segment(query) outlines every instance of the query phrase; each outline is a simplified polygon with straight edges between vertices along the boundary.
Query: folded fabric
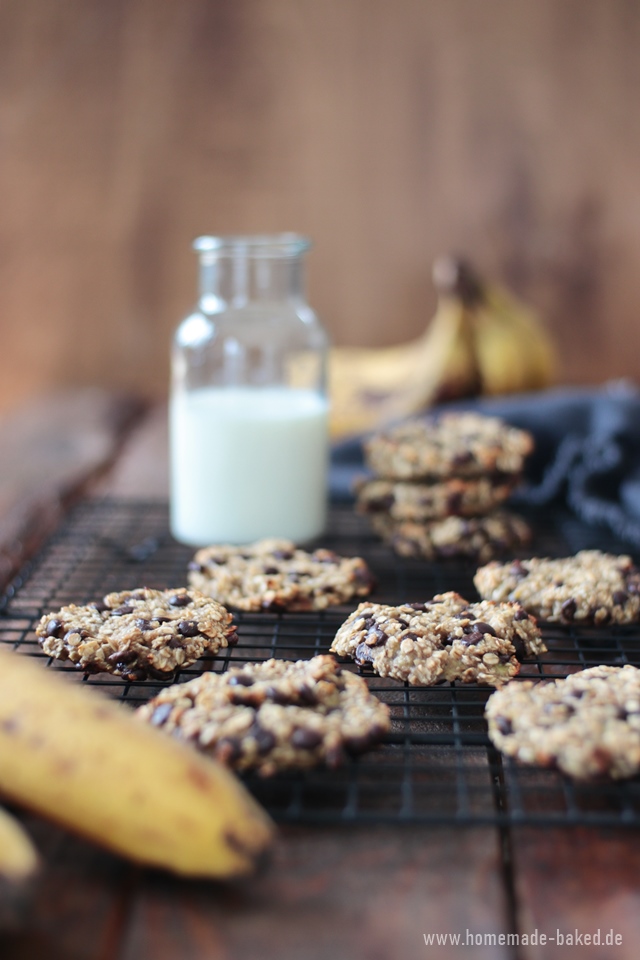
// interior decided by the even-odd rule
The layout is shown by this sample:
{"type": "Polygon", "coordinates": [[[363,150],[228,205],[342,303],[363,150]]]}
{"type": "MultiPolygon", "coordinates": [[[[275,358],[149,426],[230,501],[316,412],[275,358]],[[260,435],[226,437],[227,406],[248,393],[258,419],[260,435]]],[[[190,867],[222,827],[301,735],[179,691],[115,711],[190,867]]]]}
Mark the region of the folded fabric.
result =
{"type": "MultiPolygon", "coordinates": [[[[526,482],[513,497],[513,502],[534,505],[543,505],[564,501],[584,521],[590,524],[604,524],[618,537],[640,546],[640,389],[628,381],[614,381],[599,389],[565,388],[531,394],[459,402],[436,408],[430,413],[458,409],[472,409],[502,418],[510,424],[529,430],[536,440],[535,452],[527,463],[526,482]]],[[[356,476],[366,473],[362,452],[362,436],[333,445],[330,480],[331,493],[333,500],[346,501],[353,499],[352,487],[356,476]]]]}

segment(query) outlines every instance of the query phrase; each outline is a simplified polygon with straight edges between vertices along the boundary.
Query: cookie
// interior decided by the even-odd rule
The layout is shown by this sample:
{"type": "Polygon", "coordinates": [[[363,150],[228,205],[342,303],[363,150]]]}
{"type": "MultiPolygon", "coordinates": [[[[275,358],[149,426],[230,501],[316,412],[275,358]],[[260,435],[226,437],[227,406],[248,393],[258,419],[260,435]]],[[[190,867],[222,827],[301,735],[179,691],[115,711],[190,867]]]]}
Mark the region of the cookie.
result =
{"type": "Polygon", "coordinates": [[[488,602],[470,603],[456,593],[450,592],[436,596],[426,603],[407,603],[396,607],[363,602],[338,630],[330,649],[340,656],[353,658],[360,665],[369,664],[380,677],[391,677],[413,684],[431,685],[443,681],[473,682],[497,686],[515,676],[520,670],[519,659],[546,651],[535,621],[516,603],[499,604],[488,602]]]}
{"type": "Polygon", "coordinates": [[[484,516],[465,518],[451,516],[444,519],[424,522],[410,521],[395,521],[384,514],[373,514],[370,519],[374,530],[402,557],[424,558],[429,560],[468,557],[482,562],[502,554],[520,549],[531,540],[531,529],[521,517],[504,511],[497,511],[484,516]]]}
{"type": "Polygon", "coordinates": [[[474,477],[497,473],[518,474],[522,472],[524,460],[533,449],[533,439],[529,433],[510,426],[497,418],[484,416],[474,412],[449,412],[436,417],[406,421],[374,436],[364,444],[365,460],[372,471],[380,477],[404,480],[420,480],[429,478],[474,477]]]}
{"type": "Polygon", "coordinates": [[[288,540],[266,539],[246,546],[221,545],[204,548],[197,552],[189,570],[189,582],[198,590],[226,605],[246,611],[299,611],[320,610],[345,603],[354,598],[368,595],[376,582],[364,560],[358,557],[344,558],[326,549],[318,549],[310,553],[296,547],[288,540]]]}
{"type": "Polygon", "coordinates": [[[341,668],[333,656],[322,655],[295,662],[272,659],[262,663],[250,663],[221,674],[205,673],[189,682],[172,686],[138,709],[137,717],[189,742],[237,770],[255,770],[264,777],[289,768],[309,768],[320,764],[339,765],[348,755],[362,752],[380,740],[390,726],[389,709],[372,694],[362,678],[341,668]]]}
{"type": "Polygon", "coordinates": [[[393,520],[423,521],[444,518],[451,515],[464,517],[487,513],[505,501],[509,496],[519,480],[518,475],[511,476],[491,476],[476,478],[450,478],[428,484],[424,483],[376,479],[362,482],[357,489],[357,510],[365,514],[385,514],[393,520]]]}
{"type": "Polygon", "coordinates": [[[481,597],[498,601],[513,600],[520,602],[530,613],[543,620],[552,622],[596,624],[616,623],[620,624],[638,622],[640,618],[640,573],[628,555],[616,556],[594,550],[584,550],[572,557],[556,559],[535,558],[504,563],[492,562],[478,570],[473,581],[481,597]]]}
{"type": "Polygon", "coordinates": [[[69,605],[42,617],[36,629],[39,642],[45,653],[57,659],[68,660],[87,672],[107,672],[132,680],[170,678],[176,669],[187,666],[206,653],[217,654],[219,650],[237,642],[236,629],[227,610],[217,602],[195,591],[182,588],[162,591],[142,588],[106,595],[102,601],[84,606],[69,605]]]}
{"type": "Polygon", "coordinates": [[[602,776],[620,778],[633,776],[640,771],[640,670],[629,665],[623,667],[597,666],[572,674],[568,678],[536,683],[530,681],[511,683],[490,696],[485,710],[491,740],[499,750],[523,763],[548,767],[555,766],[572,777],[586,779],[602,776]]]}

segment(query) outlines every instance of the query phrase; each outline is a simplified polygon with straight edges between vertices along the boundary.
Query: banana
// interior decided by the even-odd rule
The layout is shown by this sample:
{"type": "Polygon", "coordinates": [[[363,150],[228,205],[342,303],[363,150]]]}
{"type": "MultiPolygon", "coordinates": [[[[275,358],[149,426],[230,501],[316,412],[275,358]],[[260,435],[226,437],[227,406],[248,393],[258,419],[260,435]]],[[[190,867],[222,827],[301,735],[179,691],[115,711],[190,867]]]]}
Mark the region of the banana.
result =
{"type": "Polygon", "coordinates": [[[497,285],[484,283],[464,260],[442,256],[434,262],[433,277],[438,294],[437,310],[431,324],[422,336],[410,342],[382,349],[334,348],[329,356],[329,392],[331,403],[331,434],[335,438],[375,429],[392,420],[414,414],[436,402],[480,393],[493,394],[542,389],[554,380],[555,354],[552,342],[533,313],[497,285]]]}
{"type": "Polygon", "coordinates": [[[410,415],[437,401],[473,394],[479,383],[473,351],[472,332],[464,305],[459,297],[443,294],[431,325],[421,337],[401,345],[379,349],[353,348],[335,348],[329,354],[329,394],[331,402],[331,433],[334,438],[371,430],[391,420],[410,415]]]}
{"type": "Polygon", "coordinates": [[[225,877],[248,874],[272,839],[274,828],[269,818],[230,771],[188,747],[171,740],[152,727],[139,723],[127,709],[79,683],[69,682],[23,655],[0,651],[0,793],[82,835],[137,862],[167,869],[184,876],[225,877]]]}
{"type": "Polygon", "coordinates": [[[20,883],[27,880],[36,872],[39,861],[38,855],[30,838],[18,821],[0,806],[0,877],[12,883],[20,883]]]}

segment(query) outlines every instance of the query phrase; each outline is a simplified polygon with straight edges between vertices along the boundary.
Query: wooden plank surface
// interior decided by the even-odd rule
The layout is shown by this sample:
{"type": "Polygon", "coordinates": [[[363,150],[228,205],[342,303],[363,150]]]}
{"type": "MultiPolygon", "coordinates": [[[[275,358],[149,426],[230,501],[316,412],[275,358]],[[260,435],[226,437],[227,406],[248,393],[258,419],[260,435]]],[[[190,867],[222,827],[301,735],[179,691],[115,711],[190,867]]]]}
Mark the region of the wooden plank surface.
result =
{"type": "Polygon", "coordinates": [[[518,908],[518,925],[521,932],[538,931],[556,939],[543,945],[536,944],[521,948],[522,960],[577,960],[586,956],[599,960],[638,960],[640,939],[640,837],[637,830],[600,830],[585,828],[567,829],[518,829],[513,831],[514,870],[518,908]],[[600,929],[602,944],[595,945],[576,942],[576,933],[593,935],[600,929]],[[620,943],[606,944],[606,936],[612,933],[620,937],[620,943]],[[573,945],[567,942],[568,934],[573,937],[573,945]],[[558,931],[564,940],[558,943],[558,931]]]}
{"type": "MultiPolygon", "coordinates": [[[[307,828],[283,829],[272,865],[263,876],[233,888],[198,884],[178,884],[161,877],[150,878],[140,890],[118,960],[307,960],[326,960],[333,957],[354,960],[416,960],[430,955],[423,934],[455,932],[464,935],[467,928],[479,932],[510,929],[502,880],[497,832],[491,829],[353,828],[330,829],[307,828]]],[[[512,951],[481,947],[473,956],[511,958],[512,951]]],[[[459,947],[438,946],[437,955],[447,959],[459,956],[459,947]]]]}
{"type": "Polygon", "coordinates": [[[422,332],[434,308],[429,268],[435,254],[458,249],[541,307],[561,342],[565,380],[640,374],[640,224],[637,159],[640,148],[640,114],[635,103],[639,77],[640,6],[632,0],[289,0],[188,0],[170,4],[144,0],[6,0],[0,12],[1,223],[0,310],[3,325],[0,407],[51,384],[99,383],[157,395],[167,392],[170,332],[195,299],[195,263],[189,244],[198,233],[301,230],[317,241],[310,259],[310,297],[337,343],[386,344],[422,332]]]}
{"type": "Polygon", "coordinates": [[[54,529],[71,501],[77,496],[114,461],[124,437],[142,413],[143,405],[134,397],[95,388],[46,394],[0,418],[0,589],[17,568],[37,547],[47,533],[54,529]]]}

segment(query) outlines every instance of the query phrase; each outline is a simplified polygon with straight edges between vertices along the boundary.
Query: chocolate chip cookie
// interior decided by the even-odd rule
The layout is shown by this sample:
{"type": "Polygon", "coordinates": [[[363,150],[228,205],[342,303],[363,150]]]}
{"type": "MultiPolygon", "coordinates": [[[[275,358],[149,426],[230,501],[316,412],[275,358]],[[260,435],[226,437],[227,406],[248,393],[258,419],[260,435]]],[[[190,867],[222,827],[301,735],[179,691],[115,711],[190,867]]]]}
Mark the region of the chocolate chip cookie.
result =
{"type": "Polygon", "coordinates": [[[309,768],[323,763],[333,766],[339,765],[350,754],[360,753],[379,741],[390,726],[389,709],[371,693],[362,678],[341,668],[333,656],[321,655],[306,661],[295,662],[272,659],[262,663],[250,663],[221,674],[205,673],[189,682],[172,686],[137,710],[137,717],[191,743],[237,770],[255,770],[265,777],[289,768],[309,768]]]}
{"type": "Polygon", "coordinates": [[[551,622],[597,624],[616,623],[621,624],[638,622],[640,618],[640,573],[628,555],[615,556],[595,550],[584,550],[572,557],[556,559],[535,558],[504,563],[492,562],[478,570],[474,579],[475,586],[482,597],[498,601],[515,600],[536,617],[551,622]]]}
{"type": "Polygon", "coordinates": [[[456,516],[450,516],[443,519],[423,522],[411,521],[395,521],[385,514],[371,514],[372,527],[400,556],[422,558],[430,560],[467,557],[480,561],[484,561],[508,552],[519,550],[531,540],[531,529],[521,517],[504,511],[496,511],[482,516],[464,518],[456,516]]]}
{"type": "Polygon", "coordinates": [[[376,581],[364,560],[358,557],[344,558],[326,549],[318,549],[310,553],[298,548],[288,540],[266,539],[246,546],[221,545],[204,548],[197,552],[189,570],[189,582],[200,591],[226,605],[246,611],[299,611],[320,610],[345,603],[353,598],[369,595],[376,581]]]}
{"type": "Polygon", "coordinates": [[[568,678],[536,683],[529,681],[511,683],[490,696],[486,706],[489,736],[499,750],[523,763],[544,766],[555,766],[576,779],[587,779],[602,776],[621,778],[633,776],[640,771],[640,670],[630,665],[622,667],[598,666],[572,674],[568,678]]]}
{"type": "Polygon", "coordinates": [[[90,672],[108,672],[132,680],[171,678],[176,669],[190,665],[205,653],[214,654],[237,641],[236,630],[230,614],[222,605],[196,591],[183,588],[163,591],[141,588],[106,595],[103,600],[86,606],[69,605],[42,617],[36,629],[39,642],[45,653],[57,659],[69,660],[83,670],[90,672]]]}
{"type": "Polygon", "coordinates": [[[520,670],[519,659],[546,651],[535,621],[516,603],[470,603],[456,593],[450,592],[436,596],[426,603],[407,603],[396,607],[363,602],[338,630],[330,650],[341,656],[353,658],[360,665],[370,665],[378,675],[423,685],[456,680],[497,686],[515,676],[520,670]]]}
{"type": "Polygon", "coordinates": [[[462,477],[477,477],[497,473],[518,475],[522,472],[524,460],[533,449],[533,439],[529,433],[508,425],[498,418],[484,416],[474,412],[450,412],[439,416],[407,421],[376,435],[365,443],[365,459],[371,470],[379,477],[406,480],[430,479],[455,476],[462,477]]]}
{"type": "Polygon", "coordinates": [[[393,520],[423,521],[444,518],[451,515],[468,517],[487,513],[505,501],[509,496],[519,480],[518,476],[493,475],[479,478],[449,478],[429,484],[381,479],[373,479],[360,483],[357,490],[357,510],[366,514],[384,514],[393,520]]]}

